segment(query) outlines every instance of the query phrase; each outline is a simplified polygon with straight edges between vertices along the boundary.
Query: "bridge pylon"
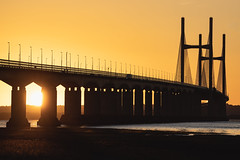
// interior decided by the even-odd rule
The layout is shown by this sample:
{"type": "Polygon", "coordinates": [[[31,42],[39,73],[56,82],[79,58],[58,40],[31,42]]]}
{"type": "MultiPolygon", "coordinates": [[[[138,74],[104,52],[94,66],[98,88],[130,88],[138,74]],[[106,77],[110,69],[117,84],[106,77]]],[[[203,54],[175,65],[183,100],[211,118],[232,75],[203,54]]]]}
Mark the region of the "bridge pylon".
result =
{"type": "Polygon", "coordinates": [[[204,85],[202,83],[202,74],[204,74],[202,68],[203,68],[202,63],[202,62],[207,60],[208,62],[208,74],[210,75],[206,75],[208,78],[208,86],[209,90],[212,90],[214,86],[213,85],[213,61],[216,60],[220,60],[222,63],[222,81],[222,86],[221,86],[223,95],[226,95],[226,78],[225,51],[225,40],[227,35],[223,34],[223,41],[222,56],[220,57],[214,57],[213,54],[213,19],[214,18],[210,17],[209,22],[209,30],[208,43],[203,45],[202,42],[202,34],[199,34],[199,44],[197,45],[190,45],[186,43],[185,32],[185,20],[183,16],[181,19],[181,39],[180,46],[181,72],[181,83],[185,83],[185,62],[185,50],[192,49],[199,49],[198,58],[198,85],[200,86],[204,85]],[[206,49],[208,51],[209,55],[207,56],[203,56],[202,53],[202,49],[206,49]]]}
{"type": "MultiPolygon", "coordinates": [[[[181,21],[181,31],[180,52],[180,59],[181,67],[180,71],[181,79],[181,83],[186,83],[185,77],[186,65],[186,50],[191,49],[197,49],[199,50],[198,57],[198,73],[197,85],[204,87],[208,87],[209,89],[208,101],[209,111],[209,116],[214,116],[219,117],[219,114],[213,112],[218,112],[216,108],[223,108],[220,110],[226,110],[226,100],[227,102],[228,98],[226,95],[226,75],[225,54],[225,38],[226,38],[225,34],[223,34],[222,55],[223,56],[218,57],[214,57],[213,54],[213,19],[214,18],[210,17],[209,22],[209,30],[208,43],[206,44],[202,44],[202,36],[203,35],[199,34],[199,44],[197,45],[190,45],[186,43],[185,32],[185,20],[182,16],[181,21]],[[213,61],[218,59],[221,63],[219,75],[219,79],[222,83],[219,88],[221,88],[219,91],[221,90],[222,94],[216,93],[218,92],[215,87],[214,83],[213,66],[213,61]],[[202,50],[204,49],[206,50],[206,54],[204,57],[202,54],[202,50]],[[222,103],[217,103],[221,100],[219,99],[223,99],[222,103]],[[202,62],[204,62],[205,66],[204,67],[202,62]],[[202,83],[204,82],[205,84],[202,83]]],[[[223,111],[218,111],[222,113],[221,116],[224,114],[223,111]]]]}

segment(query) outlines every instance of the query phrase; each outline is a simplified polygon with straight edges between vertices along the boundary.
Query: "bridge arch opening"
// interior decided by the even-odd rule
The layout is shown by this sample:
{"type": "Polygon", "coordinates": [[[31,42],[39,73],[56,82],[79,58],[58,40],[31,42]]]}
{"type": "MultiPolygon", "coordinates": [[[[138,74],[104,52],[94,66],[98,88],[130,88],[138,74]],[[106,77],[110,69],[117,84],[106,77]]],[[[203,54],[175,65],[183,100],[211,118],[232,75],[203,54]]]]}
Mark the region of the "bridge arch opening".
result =
{"type": "Polygon", "coordinates": [[[31,124],[32,127],[36,127],[37,125],[37,120],[40,118],[41,114],[41,109],[43,97],[43,95],[41,91],[42,89],[42,87],[37,84],[33,82],[25,86],[26,92],[26,116],[28,120],[32,121],[31,124]]]}
{"type": "Polygon", "coordinates": [[[61,84],[56,87],[57,93],[57,116],[59,120],[60,118],[64,113],[65,103],[64,105],[65,101],[65,96],[64,92],[65,94],[65,90],[66,88],[62,85],[61,84]]]}
{"type": "Polygon", "coordinates": [[[0,92],[1,102],[0,106],[10,106],[11,104],[11,91],[12,87],[8,84],[1,80],[0,81],[0,87],[2,92],[0,92]]]}
{"type": "Polygon", "coordinates": [[[1,99],[0,97],[0,116],[1,120],[9,120],[11,115],[11,93],[12,87],[6,83],[0,80],[0,86],[1,90],[0,95],[1,99]]]}

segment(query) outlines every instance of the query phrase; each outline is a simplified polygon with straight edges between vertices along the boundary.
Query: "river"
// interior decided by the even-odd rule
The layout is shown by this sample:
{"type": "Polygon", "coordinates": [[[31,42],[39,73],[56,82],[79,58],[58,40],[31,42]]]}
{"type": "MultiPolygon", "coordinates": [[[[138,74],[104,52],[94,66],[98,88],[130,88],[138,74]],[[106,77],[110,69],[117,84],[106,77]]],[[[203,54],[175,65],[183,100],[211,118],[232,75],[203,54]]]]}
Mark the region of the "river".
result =
{"type": "MultiPolygon", "coordinates": [[[[86,128],[100,128],[119,129],[142,130],[163,131],[171,131],[188,132],[192,132],[192,134],[200,132],[202,133],[211,134],[232,135],[240,135],[240,120],[229,120],[231,121],[227,121],[207,122],[191,122],[171,123],[166,123],[146,124],[138,124],[122,125],[118,125],[98,126],[83,126],[86,128]]],[[[29,120],[31,127],[40,127],[38,126],[37,125],[37,120],[29,120]]],[[[7,120],[0,120],[0,127],[5,129],[7,120]]],[[[64,125],[60,127],[66,127],[64,125]]]]}

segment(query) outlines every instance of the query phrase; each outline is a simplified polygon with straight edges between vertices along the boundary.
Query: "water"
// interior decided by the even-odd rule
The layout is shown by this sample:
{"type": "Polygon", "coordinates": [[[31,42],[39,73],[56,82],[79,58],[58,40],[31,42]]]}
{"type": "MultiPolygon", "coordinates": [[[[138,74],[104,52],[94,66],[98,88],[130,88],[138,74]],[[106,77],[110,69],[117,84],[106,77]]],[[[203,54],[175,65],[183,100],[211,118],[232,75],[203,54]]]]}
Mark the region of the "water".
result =
{"type": "MultiPolygon", "coordinates": [[[[240,135],[240,120],[236,121],[230,121],[210,122],[192,122],[172,123],[168,123],[148,124],[142,124],[122,125],[117,125],[99,126],[95,126],[87,127],[87,126],[84,128],[99,128],[120,129],[141,130],[163,131],[172,131],[187,132],[198,133],[198,132],[202,133],[211,134],[232,135],[240,135]]],[[[29,120],[31,127],[38,127],[37,124],[37,120],[29,120]]],[[[2,128],[6,127],[6,122],[9,120],[0,120],[0,128],[2,128]]],[[[65,127],[67,126],[63,126],[61,127],[65,127]]]]}
{"type": "MultiPolygon", "coordinates": [[[[34,127],[39,127],[37,125],[37,121],[39,120],[28,120],[30,124],[30,126],[36,128],[34,127]]],[[[0,128],[5,128],[6,126],[6,122],[7,124],[8,120],[0,120],[0,128]]]]}
{"type": "Polygon", "coordinates": [[[102,128],[121,129],[140,130],[162,131],[170,131],[187,132],[191,132],[193,133],[189,135],[194,135],[194,133],[214,134],[229,135],[240,135],[240,120],[238,121],[231,121],[211,122],[192,122],[172,123],[168,123],[148,124],[141,124],[127,125],[123,125],[103,126],[98,126],[93,128],[102,128]]]}

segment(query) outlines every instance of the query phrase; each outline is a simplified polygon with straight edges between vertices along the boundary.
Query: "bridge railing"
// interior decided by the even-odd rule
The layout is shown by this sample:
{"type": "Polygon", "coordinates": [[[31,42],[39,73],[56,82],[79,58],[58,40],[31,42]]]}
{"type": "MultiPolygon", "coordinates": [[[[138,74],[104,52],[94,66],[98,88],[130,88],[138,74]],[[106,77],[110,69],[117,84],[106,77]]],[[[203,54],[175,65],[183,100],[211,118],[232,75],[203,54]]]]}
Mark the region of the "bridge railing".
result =
{"type": "MultiPolygon", "coordinates": [[[[70,67],[66,66],[50,65],[46,64],[32,63],[22,61],[18,61],[10,60],[0,59],[0,67],[7,68],[25,69],[28,70],[36,70],[50,72],[54,72],[70,74],[79,74],[84,75],[101,76],[112,77],[130,79],[145,80],[154,81],[158,81],[171,83],[175,83],[181,84],[181,83],[176,81],[165,79],[157,78],[153,77],[143,76],[131,74],[122,73],[106,71],[89,69],[81,68],[70,67]]],[[[184,84],[186,85],[193,86],[190,84],[184,84]]]]}

